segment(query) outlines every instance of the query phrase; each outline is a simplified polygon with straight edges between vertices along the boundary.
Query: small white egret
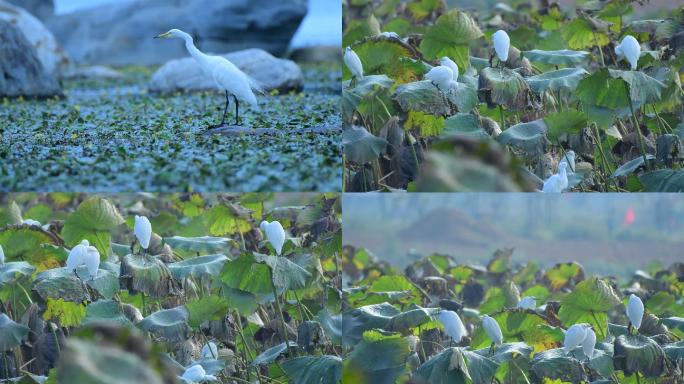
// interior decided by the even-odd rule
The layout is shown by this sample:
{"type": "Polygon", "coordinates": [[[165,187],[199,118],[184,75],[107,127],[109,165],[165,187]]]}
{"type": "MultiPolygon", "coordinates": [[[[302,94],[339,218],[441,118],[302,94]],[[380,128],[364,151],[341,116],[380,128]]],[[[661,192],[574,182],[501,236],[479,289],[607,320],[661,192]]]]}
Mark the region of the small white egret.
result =
{"type": "Polygon", "coordinates": [[[629,300],[627,307],[626,313],[632,327],[634,327],[637,333],[641,325],[644,313],[644,305],[642,301],[637,295],[631,294],[629,300]]]}
{"type": "Polygon", "coordinates": [[[38,221],[30,219],[26,219],[22,221],[22,224],[27,225],[33,226],[37,226],[40,227],[41,225],[42,224],[38,221]]]}
{"type": "Polygon", "coordinates": [[[451,87],[453,76],[453,71],[448,67],[443,65],[439,65],[432,68],[424,77],[432,82],[439,89],[443,92],[448,91],[451,87]]]}
{"type": "Polygon", "coordinates": [[[181,377],[183,379],[198,383],[205,381],[215,381],[218,379],[213,375],[207,375],[203,367],[199,364],[196,364],[186,369],[181,377]]]}
{"type": "Polygon", "coordinates": [[[146,216],[141,216],[135,215],[134,231],[135,235],[142,248],[146,250],[149,246],[150,241],[152,232],[151,224],[149,220],[146,216]]]}
{"type": "Polygon", "coordinates": [[[4,251],[2,247],[2,245],[0,245],[0,265],[3,265],[5,262],[5,256],[4,251]]]}
{"type": "Polygon", "coordinates": [[[492,40],[494,47],[496,53],[501,63],[502,62],[506,62],[508,58],[509,51],[510,45],[510,39],[507,33],[503,30],[499,30],[492,35],[492,40]]]}
{"type": "Polygon", "coordinates": [[[359,79],[363,78],[363,67],[359,57],[349,46],[345,48],[344,58],[344,62],[347,67],[351,72],[355,79],[359,79]]]}
{"type": "Polygon", "coordinates": [[[499,325],[495,319],[485,314],[482,318],[482,323],[486,333],[489,338],[494,345],[500,346],[503,342],[503,337],[501,329],[499,325]]]}
{"type": "Polygon", "coordinates": [[[87,268],[91,279],[95,279],[97,276],[97,272],[99,268],[100,260],[100,256],[99,252],[96,247],[88,245],[87,250],[85,257],[83,261],[87,268]]]}
{"type": "Polygon", "coordinates": [[[639,43],[632,35],[628,35],[623,38],[621,43],[615,47],[615,54],[619,57],[625,58],[629,62],[631,66],[631,70],[636,70],[638,62],[640,56],[641,48],[639,43]]]}
{"type": "Polygon", "coordinates": [[[558,168],[559,166],[559,172],[551,176],[545,181],[543,185],[542,192],[549,193],[559,193],[568,187],[568,179],[566,169],[569,164],[560,162],[558,168]]]}
{"type": "Polygon", "coordinates": [[[534,310],[536,307],[536,298],[532,296],[527,296],[520,299],[520,300],[517,304],[517,308],[529,309],[534,310]]]}
{"type": "Polygon", "coordinates": [[[208,343],[204,345],[201,351],[201,357],[204,358],[218,359],[218,350],[217,346],[214,342],[210,341],[208,343]]]}
{"type": "Polygon", "coordinates": [[[82,240],[82,242],[71,249],[68,255],[66,262],[66,267],[68,271],[75,271],[75,269],[84,263],[88,255],[89,240],[82,240]]]}
{"type": "Polygon", "coordinates": [[[461,339],[467,335],[467,331],[460,318],[456,312],[448,310],[443,310],[439,313],[438,318],[444,327],[446,332],[451,338],[454,342],[458,343],[461,339]]]}
{"type": "Polygon", "coordinates": [[[452,80],[455,81],[458,79],[459,73],[459,69],[456,63],[448,57],[445,56],[440,59],[440,64],[447,67],[451,69],[452,73],[452,80]]]}
{"type": "Polygon", "coordinates": [[[596,334],[590,327],[586,327],[586,334],[585,338],[582,343],[583,352],[588,359],[592,358],[594,352],[596,341],[596,334]]]}
{"type": "Polygon", "coordinates": [[[224,124],[226,115],[230,100],[230,96],[234,97],[235,105],[235,124],[239,126],[239,101],[244,101],[251,105],[256,109],[258,108],[257,100],[253,90],[261,91],[261,88],[254,79],[252,79],[231,62],[227,59],[221,56],[215,56],[204,54],[195,47],[192,37],[188,34],[178,29],[172,29],[167,32],[154,37],[157,38],[178,38],[184,40],[186,49],[199,65],[206,76],[208,76],[213,79],[215,84],[220,91],[225,91],[225,97],[226,101],[221,121],[220,126],[224,124]]]}
{"type": "Polygon", "coordinates": [[[563,348],[566,355],[567,354],[582,344],[587,334],[587,324],[581,323],[583,324],[575,324],[568,328],[565,332],[564,344],[563,348]]]}
{"type": "Polygon", "coordinates": [[[285,239],[285,232],[282,226],[278,221],[274,221],[270,222],[264,220],[260,224],[261,230],[265,233],[268,240],[275,250],[278,256],[281,254],[285,239]]]}
{"type": "Polygon", "coordinates": [[[576,172],[575,171],[576,155],[574,151],[572,150],[567,150],[559,163],[559,164],[564,163],[566,163],[566,172],[571,174],[576,172]]]}
{"type": "Polygon", "coordinates": [[[392,32],[391,31],[387,32],[382,32],[378,35],[387,38],[394,38],[399,39],[400,37],[396,32],[392,32]]]}

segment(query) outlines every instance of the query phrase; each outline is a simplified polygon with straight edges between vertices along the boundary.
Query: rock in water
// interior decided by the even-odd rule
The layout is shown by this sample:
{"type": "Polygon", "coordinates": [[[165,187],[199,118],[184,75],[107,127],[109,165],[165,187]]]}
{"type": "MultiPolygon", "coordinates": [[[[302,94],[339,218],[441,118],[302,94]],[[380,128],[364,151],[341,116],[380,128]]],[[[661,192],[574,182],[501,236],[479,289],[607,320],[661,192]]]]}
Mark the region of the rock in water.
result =
{"type": "Polygon", "coordinates": [[[47,72],[52,75],[58,77],[69,67],[70,61],[68,57],[60,46],[52,33],[45,27],[41,21],[24,9],[10,4],[6,1],[0,0],[0,19],[8,22],[18,27],[29,42],[35,49],[38,57],[47,72]]]}
{"type": "Polygon", "coordinates": [[[147,65],[162,64],[171,59],[184,57],[188,55],[182,42],[156,40],[151,38],[172,28],[180,28],[192,35],[198,48],[205,52],[229,52],[252,47],[261,48],[277,56],[283,55],[307,10],[307,0],[185,0],[134,0],[118,2],[54,17],[50,22],[49,26],[75,62],[81,64],[130,65],[147,65]]]}
{"type": "MultiPolygon", "coordinates": [[[[248,75],[255,79],[267,91],[276,89],[282,92],[301,89],[303,85],[303,75],[297,64],[292,61],[274,57],[267,52],[260,49],[248,49],[223,55],[229,60],[248,75]]],[[[156,71],[152,78],[149,88],[151,92],[159,92],[164,93],[180,91],[195,91],[216,89],[216,86],[211,78],[203,73],[200,67],[192,57],[171,60],[156,71]]]]}
{"type": "Polygon", "coordinates": [[[0,97],[15,97],[22,96],[43,98],[62,94],[61,89],[56,79],[46,72],[38,58],[34,49],[23,34],[18,28],[4,20],[0,20],[0,97]]]}

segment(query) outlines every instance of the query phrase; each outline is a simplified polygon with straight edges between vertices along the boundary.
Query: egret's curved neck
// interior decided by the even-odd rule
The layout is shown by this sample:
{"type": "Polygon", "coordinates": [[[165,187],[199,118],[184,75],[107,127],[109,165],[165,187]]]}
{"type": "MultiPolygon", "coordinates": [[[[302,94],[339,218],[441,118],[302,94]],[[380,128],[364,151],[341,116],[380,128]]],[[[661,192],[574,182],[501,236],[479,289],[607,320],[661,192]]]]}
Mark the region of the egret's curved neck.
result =
{"type": "Polygon", "coordinates": [[[206,55],[204,54],[195,47],[192,37],[188,34],[184,32],[183,31],[182,36],[183,40],[185,41],[185,45],[187,50],[193,58],[202,63],[206,60],[206,55]]]}

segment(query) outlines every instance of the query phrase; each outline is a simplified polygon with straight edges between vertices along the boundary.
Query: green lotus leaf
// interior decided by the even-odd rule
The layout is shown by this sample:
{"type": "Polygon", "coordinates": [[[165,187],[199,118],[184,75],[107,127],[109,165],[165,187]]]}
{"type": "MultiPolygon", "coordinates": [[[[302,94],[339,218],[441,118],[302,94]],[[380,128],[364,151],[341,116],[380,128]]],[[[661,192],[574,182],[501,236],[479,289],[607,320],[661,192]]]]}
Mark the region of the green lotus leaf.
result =
{"type": "Polygon", "coordinates": [[[80,243],[84,239],[89,241],[91,245],[96,247],[102,257],[109,256],[111,231],[116,227],[126,222],[112,203],[105,199],[95,196],[86,200],[79,205],[76,210],[69,215],[65,221],[61,234],[69,247],[72,247],[80,243]]]}
{"type": "MultiPolygon", "coordinates": [[[[634,159],[631,160],[618,167],[615,171],[611,176],[611,178],[619,177],[628,176],[636,171],[641,166],[645,165],[644,161],[644,157],[640,155],[634,159]]],[[[655,159],[655,156],[651,155],[652,154],[647,154],[645,159],[650,160],[655,159]]]]}
{"type": "Polygon", "coordinates": [[[45,301],[49,299],[57,300],[62,299],[68,301],[80,303],[81,302],[90,301],[91,297],[84,282],[73,272],[69,271],[65,268],[57,268],[44,271],[38,274],[35,279],[32,289],[45,301]]]}
{"type": "Polygon", "coordinates": [[[229,307],[229,303],[225,298],[214,295],[208,295],[187,303],[185,306],[188,313],[188,323],[191,327],[196,328],[205,321],[218,320],[222,319],[228,311],[229,307]]]}
{"type": "Polygon", "coordinates": [[[16,323],[5,314],[0,312],[0,351],[4,352],[22,344],[23,339],[27,336],[30,329],[24,325],[16,323]]]}
{"type": "Polygon", "coordinates": [[[533,92],[541,93],[548,89],[554,92],[557,92],[562,89],[572,90],[576,89],[581,79],[589,73],[584,68],[566,68],[562,69],[556,70],[525,78],[533,92]]]}
{"type": "MultiPolygon", "coordinates": [[[[521,341],[538,351],[556,347],[559,342],[562,341],[563,334],[562,330],[551,326],[544,317],[533,311],[520,309],[506,309],[490,316],[496,320],[500,327],[505,341],[521,341]]],[[[488,347],[492,344],[482,326],[475,329],[472,335],[471,347],[476,349],[488,347]]]]}
{"type": "Polygon", "coordinates": [[[165,338],[171,341],[182,341],[186,339],[189,331],[188,321],[189,313],[184,306],[181,306],[170,309],[160,310],[153,313],[143,319],[137,326],[144,331],[153,333],[157,335],[165,338]]]}
{"type": "Polygon", "coordinates": [[[159,259],[148,254],[140,255],[129,254],[122,259],[121,266],[121,280],[123,285],[133,294],[139,292],[146,294],[152,297],[164,297],[170,294],[175,296],[179,291],[179,284],[174,279],[168,267],[159,259]]]}
{"type": "Polygon", "coordinates": [[[301,289],[306,287],[306,280],[312,275],[306,269],[292,261],[284,257],[265,255],[254,253],[255,262],[264,263],[270,267],[272,274],[273,283],[276,288],[284,290],[292,290],[301,289]]]}
{"type": "Polygon", "coordinates": [[[28,263],[24,261],[18,262],[10,262],[0,265],[0,288],[4,287],[6,284],[11,285],[18,281],[30,277],[35,270],[35,268],[28,263]]]}
{"type": "Polygon", "coordinates": [[[277,360],[278,357],[286,351],[291,348],[296,348],[298,347],[297,343],[290,341],[287,343],[282,343],[267,349],[260,354],[252,361],[251,365],[255,366],[263,364],[269,364],[277,360]]]}
{"type": "Polygon", "coordinates": [[[3,206],[0,206],[0,227],[10,225],[17,225],[22,223],[21,209],[13,199],[12,201],[3,206]]]}
{"type": "Polygon", "coordinates": [[[482,128],[478,119],[475,115],[464,113],[458,113],[452,116],[451,116],[445,120],[445,127],[442,136],[445,137],[455,135],[473,136],[481,139],[489,138],[489,134],[482,128]]]}
{"type": "Polygon", "coordinates": [[[532,105],[531,96],[531,92],[528,84],[520,74],[508,68],[498,68],[486,67],[480,73],[478,87],[481,98],[488,103],[489,107],[500,105],[512,110],[522,110],[532,105]]]}
{"type": "Polygon", "coordinates": [[[666,359],[664,351],[654,340],[642,335],[621,335],[616,338],[614,346],[614,358],[613,358],[615,369],[624,371],[628,375],[637,372],[647,377],[658,377],[665,371],[666,359]]]}
{"type": "Polygon", "coordinates": [[[182,261],[168,264],[168,268],[175,279],[182,280],[189,276],[199,279],[205,276],[214,276],[219,274],[225,262],[229,260],[228,257],[222,254],[200,256],[186,259],[182,261]]]}
{"type": "Polygon", "coordinates": [[[285,361],[280,364],[286,374],[294,383],[301,384],[317,384],[326,383],[335,384],[341,382],[342,374],[342,359],[336,356],[324,355],[320,356],[304,356],[285,361]]]}
{"type": "Polygon", "coordinates": [[[347,160],[360,164],[364,164],[376,159],[384,152],[387,145],[387,141],[375,136],[369,132],[362,126],[352,126],[344,129],[342,136],[344,151],[347,160]]]}
{"type": "Polygon", "coordinates": [[[680,170],[662,169],[661,170],[649,171],[644,173],[639,176],[639,180],[647,192],[680,192],[684,191],[684,171],[680,170]]]}
{"type": "Polygon", "coordinates": [[[342,340],[344,345],[352,346],[359,342],[362,338],[363,331],[377,328],[382,329],[386,326],[393,317],[402,313],[389,303],[383,303],[364,306],[356,308],[344,313],[342,317],[342,340]]]}
{"type": "Polygon", "coordinates": [[[437,116],[447,115],[451,114],[451,107],[445,94],[446,90],[440,91],[430,80],[423,80],[421,81],[403,84],[398,87],[393,97],[398,103],[404,111],[418,111],[437,116]]]}
{"type": "Polygon", "coordinates": [[[83,326],[92,323],[105,322],[109,322],[127,327],[133,325],[124,314],[120,304],[118,302],[111,300],[99,300],[87,305],[85,318],[82,321],[83,326]]]}
{"type": "Polygon", "coordinates": [[[565,354],[563,349],[550,349],[536,354],[533,359],[531,369],[534,378],[540,382],[545,379],[558,380],[565,382],[570,382],[577,383],[588,380],[581,363],[576,359],[565,354]]]}
{"type": "Polygon", "coordinates": [[[51,233],[43,230],[42,228],[36,226],[20,225],[11,225],[0,229],[0,244],[3,248],[6,261],[27,261],[34,266],[39,267],[39,270],[59,267],[61,260],[47,248],[43,248],[42,245],[51,245],[58,246],[62,245],[61,240],[51,233]]]}
{"type": "Polygon", "coordinates": [[[370,384],[391,384],[404,373],[407,358],[410,352],[408,344],[405,339],[395,335],[385,336],[377,332],[368,332],[363,338],[348,355],[343,364],[342,382],[347,383],[370,384]]]}
{"type": "Polygon", "coordinates": [[[510,127],[497,136],[496,140],[502,144],[515,147],[529,154],[539,154],[544,153],[549,141],[546,137],[546,133],[548,129],[544,120],[540,119],[529,122],[517,124],[510,127]]]}
{"type": "Polygon", "coordinates": [[[229,238],[223,237],[204,236],[200,237],[190,237],[175,236],[171,237],[164,237],[162,241],[172,247],[174,251],[187,255],[229,253],[235,244],[234,240],[229,238]]]}
{"type": "Polygon", "coordinates": [[[469,64],[469,46],[484,35],[475,20],[468,14],[455,9],[452,9],[441,15],[432,25],[427,28],[420,45],[420,49],[426,58],[431,59],[436,59],[445,56],[452,58],[460,68],[468,68],[469,64]]]}
{"type": "Polygon", "coordinates": [[[584,63],[590,59],[590,53],[585,51],[577,51],[565,49],[563,50],[548,51],[535,49],[528,51],[524,51],[524,56],[528,58],[531,61],[554,65],[563,65],[570,66],[584,63]]]}
{"type": "Polygon", "coordinates": [[[605,334],[607,326],[607,312],[621,304],[621,302],[614,290],[608,283],[595,277],[593,277],[577,284],[574,291],[570,292],[561,299],[561,307],[558,315],[564,325],[568,327],[577,323],[589,323],[599,333],[605,334]]]}

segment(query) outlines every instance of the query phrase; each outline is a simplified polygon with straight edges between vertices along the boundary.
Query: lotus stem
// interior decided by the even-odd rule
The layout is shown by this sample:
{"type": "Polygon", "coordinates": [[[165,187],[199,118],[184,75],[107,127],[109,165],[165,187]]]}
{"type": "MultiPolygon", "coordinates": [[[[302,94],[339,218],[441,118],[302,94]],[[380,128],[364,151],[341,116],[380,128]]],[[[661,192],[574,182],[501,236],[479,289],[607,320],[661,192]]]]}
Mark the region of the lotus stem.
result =
{"type": "Polygon", "coordinates": [[[601,339],[604,339],[605,337],[603,331],[601,327],[598,327],[599,322],[595,315],[594,311],[591,311],[592,318],[593,318],[597,325],[597,327],[596,327],[599,332],[599,334],[601,337],[601,339]]]}
{"type": "Polygon", "coordinates": [[[599,45],[597,37],[595,32],[593,32],[593,35],[595,43],[599,51],[601,59],[602,66],[605,67],[606,67],[605,60],[601,46],[599,45]]]}
{"type": "Polygon", "coordinates": [[[637,137],[641,153],[643,157],[644,163],[647,169],[650,170],[651,168],[647,160],[645,147],[644,142],[637,117],[633,107],[631,97],[629,92],[629,88],[626,82],[624,82],[624,87],[626,95],[629,101],[629,105],[630,109],[634,122],[633,122],[637,137]]]}
{"type": "Polygon", "coordinates": [[[501,123],[501,130],[503,131],[506,129],[505,124],[505,118],[503,109],[502,105],[497,106],[499,107],[501,123]]]}
{"type": "Polygon", "coordinates": [[[274,282],[273,271],[269,265],[269,271],[271,284],[274,297],[275,304],[281,328],[282,338],[286,345],[286,353],[288,356],[290,355],[289,350],[287,329],[285,324],[284,317],[280,303],[278,297],[277,289],[274,282]]]}

